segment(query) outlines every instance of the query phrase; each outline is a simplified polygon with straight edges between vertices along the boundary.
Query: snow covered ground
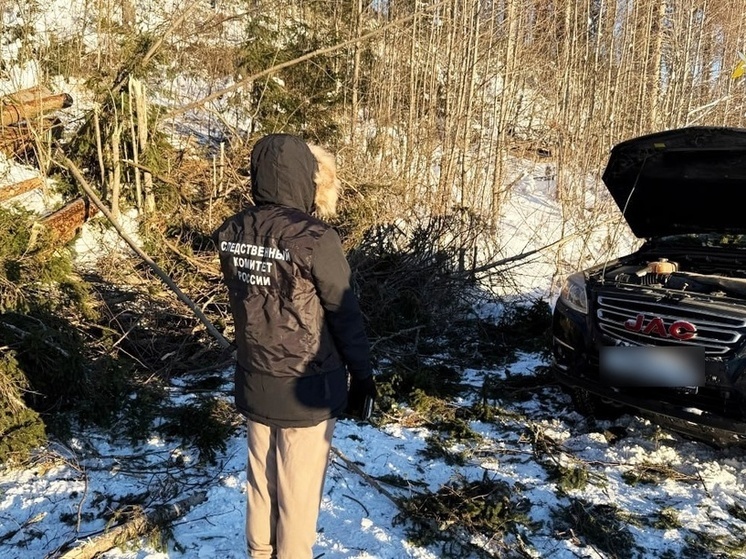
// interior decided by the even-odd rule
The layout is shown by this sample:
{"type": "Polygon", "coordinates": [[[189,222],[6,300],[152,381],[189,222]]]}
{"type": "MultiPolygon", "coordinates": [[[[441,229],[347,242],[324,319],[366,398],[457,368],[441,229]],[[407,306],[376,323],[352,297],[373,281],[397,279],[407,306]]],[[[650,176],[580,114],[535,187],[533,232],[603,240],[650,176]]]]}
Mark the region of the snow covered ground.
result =
{"type": "MultiPolygon", "coordinates": [[[[592,424],[571,410],[569,398],[550,383],[535,386],[524,399],[507,398],[493,402],[505,411],[493,422],[472,422],[471,428],[482,436],[478,441],[454,445],[468,459],[461,465],[424,455],[430,430],[399,423],[363,424],[347,419],[338,422],[318,527],[317,557],[367,559],[478,557],[462,549],[455,555],[439,544],[417,545],[410,536],[411,524],[400,521],[396,499],[425,491],[436,492],[446,484],[487,478],[507,483],[514,500],[526,499],[528,516],[511,534],[492,542],[495,556],[538,557],[744,557],[746,525],[746,457],[741,449],[720,450],[664,432],[646,420],[626,415],[615,422],[592,424]],[[591,516],[614,510],[622,522],[628,548],[619,550],[579,534],[571,525],[581,506],[591,516]],[[553,464],[583,473],[587,483],[568,488],[557,477],[553,464]],[[375,481],[383,476],[407,481],[407,489],[375,481]],[[706,551],[716,541],[718,552],[706,551]]],[[[153,542],[137,541],[100,555],[110,559],[243,558],[244,493],[246,447],[242,428],[238,430],[212,465],[199,464],[194,449],[180,447],[180,442],[156,437],[136,447],[91,429],[77,434],[71,445],[50,444],[29,468],[0,470],[0,557],[50,559],[106,530],[108,514],[128,503],[138,503],[150,512],[158,505],[194,500],[194,506],[177,521],[164,549],[153,542]]],[[[562,213],[551,201],[552,182],[533,179],[529,173],[506,206],[504,251],[516,254],[554,239],[536,238],[536,231],[559,231],[562,213]]],[[[464,382],[474,387],[453,404],[468,405],[488,376],[499,378],[536,375],[547,363],[538,355],[522,354],[504,370],[476,370],[460,367],[464,382]]],[[[534,298],[539,292],[549,298],[557,254],[548,250],[516,270],[516,286],[534,298]]],[[[90,265],[86,247],[116,243],[116,239],[102,239],[100,230],[86,228],[76,244],[82,264],[90,265]]],[[[183,389],[189,379],[174,379],[170,397],[174,403],[189,403],[194,396],[183,389]]],[[[231,370],[225,370],[221,396],[230,401],[231,370]]],[[[590,245],[585,238],[563,246],[570,254],[590,245]]],[[[599,226],[597,239],[609,234],[599,226]]],[[[484,546],[489,533],[475,543],[484,546]]]]}
{"type": "MultiPolygon", "coordinates": [[[[494,423],[473,423],[473,427],[483,438],[470,449],[467,463],[457,466],[422,456],[429,430],[392,423],[379,428],[347,419],[338,422],[320,517],[316,557],[364,559],[435,558],[448,556],[439,545],[421,547],[410,542],[407,523],[395,522],[399,510],[391,497],[427,490],[434,492],[448,482],[489,478],[506,482],[516,496],[530,503],[527,523],[508,539],[517,557],[682,557],[697,538],[739,539],[744,532],[744,492],[746,459],[740,450],[718,450],[659,431],[654,425],[630,415],[596,430],[568,408],[568,400],[554,387],[536,389],[524,402],[506,404],[512,413],[494,423]],[[614,505],[624,512],[632,538],[630,551],[605,552],[584,543],[584,538],[567,529],[561,513],[573,502],[582,502],[588,507],[614,505]],[[567,464],[582,464],[589,472],[589,484],[583,488],[561,491],[541,462],[553,455],[567,464]],[[537,456],[530,433],[539,432],[557,445],[551,453],[537,456]],[[631,483],[630,478],[650,472],[670,472],[654,483],[631,483]],[[369,480],[392,475],[409,482],[411,490],[369,480]],[[661,521],[672,516],[677,520],[667,528],[661,521]],[[625,433],[617,440],[608,433],[625,433]]],[[[141,494],[143,507],[201,496],[206,497],[176,522],[166,550],[158,550],[146,542],[131,542],[127,548],[110,550],[100,557],[123,559],[208,558],[245,558],[243,546],[245,440],[241,429],[212,466],[201,467],[189,449],[180,449],[177,443],[155,438],[136,448],[108,439],[106,433],[82,432],[71,447],[50,446],[34,467],[0,473],[0,557],[21,559],[58,557],[68,544],[99,535],[106,525],[102,515],[141,494]]],[[[509,367],[512,375],[531,375],[542,362],[534,355],[522,355],[509,367]]],[[[465,378],[478,386],[489,371],[465,370],[465,378]]],[[[699,557],[738,557],[743,555],[712,554],[700,550],[699,557]]],[[[187,399],[175,385],[172,397],[187,399]]]]}
{"type": "MultiPolygon", "coordinates": [[[[527,519],[504,540],[491,543],[503,556],[568,558],[641,557],[746,557],[746,456],[741,449],[720,450],[664,432],[645,420],[631,416],[595,425],[571,411],[569,399],[551,383],[533,388],[525,399],[506,398],[495,402],[506,412],[493,422],[471,422],[480,439],[460,449],[468,459],[461,465],[423,456],[430,430],[399,423],[363,424],[347,419],[338,421],[319,522],[316,556],[326,559],[378,559],[470,557],[469,553],[413,543],[394,498],[436,490],[454,481],[490,479],[506,482],[515,498],[527,499],[527,519]],[[629,537],[604,545],[577,532],[570,521],[584,511],[606,523],[603,514],[616,506],[629,537]],[[575,488],[563,486],[549,466],[554,461],[567,469],[584,472],[588,482],[575,488]],[[375,480],[383,475],[408,481],[406,489],[375,480]]],[[[105,530],[107,513],[134,501],[149,510],[158,505],[193,500],[194,506],[176,522],[163,550],[152,542],[136,540],[100,556],[110,559],[244,558],[243,522],[246,445],[242,428],[238,430],[212,465],[200,464],[193,449],[181,448],[179,442],[155,437],[136,447],[94,430],[80,431],[68,446],[52,443],[39,454],[35,463],[24,469],[0,469],[0,556],[4,559],[53,559],[75,544],[97,537],[105,530]]],[[[585,266],[604,255],[592,249],[615,237],[619,255],[636,243],[612,218],[594,225],[589,233],[582,219],[574,226],[554,200],[552,181],[528,164],[506,205],[499,238],[504,239],[503,256],[512,256],[565,239],[563,243],[538,253],[515,270],[515,294],[551,299],[556,294],[558,261],[585,266]]],[[[85,10],[86,2],[53,0],[45,16],[28,23],[22,12],[5,12],[5,25],[29,23],[61,33],[85,10]]],[[[463,379],[478,390],[486,377],[533,376],[547,364],[539,355],[523,354],[505,370],[462,369],[463,379]]],[[[81,265],[91,265],[89,247],[114,246],[118,241],[86,228],[76,244],[81,265]]],[[[37,78],[34,66],[10,70],[0,86],[0,93],[34,85],[37,78]]],[[[0,160],[0,177],[10,182],[34,176],[32,171],[0,160]]],[[[192,397],[184,389],[185,378],[173,382],[170,397],[174,403],[188,403],[192,397]]],[[[229,399],[231,371],[225,370],[222,397],[229,399]]],[[[16,43],[2,43],[3,58],[12,57],[16,43]]],[[[38,192],[23,202],[26,206],[44,205],[38,192]]],[[[455,405],[470,403],[468,393],[455,405]]]]}

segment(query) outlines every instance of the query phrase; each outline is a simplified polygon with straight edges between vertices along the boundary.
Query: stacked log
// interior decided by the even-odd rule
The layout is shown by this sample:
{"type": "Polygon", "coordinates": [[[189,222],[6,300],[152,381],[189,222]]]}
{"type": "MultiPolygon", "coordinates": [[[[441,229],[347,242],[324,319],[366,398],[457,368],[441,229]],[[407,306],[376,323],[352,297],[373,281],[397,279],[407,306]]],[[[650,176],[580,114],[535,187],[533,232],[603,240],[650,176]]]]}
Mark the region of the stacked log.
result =
{"type": "Polygon", "coordinates": [[[38,121],[33,123],[24,121],[10,126],[0,127],[0,151],[13,156],[21,155],[28,152],[35,147],[37,139],[42,138],[47,138],[50,133],[52,138],[59,139],[62,131],[62,126],[61,122],[58,118],[48,117],[42,117],[38,121]]]}
{"type": "Polygon", "coordinates": [[[98,209],[86,198],[80,197],[68,203],[63,207],[43,217],[40,221],[43,225],[51,230],[56,241],[60,244],[65,244],[74,239],[80,232],[84,224],[92,217],[98,213],[98,209]]]}
{"type": "Polygon", "coordinates": [[[20,182],[0,187],[0,203],[4,202],[22,194],[29,192],[35,189],[43,187],[43,180],[39,177],[32,177],[34,178],[27,179],[20,182]]]}
{"type": "MultiPolygon", "coordinates": [[[[21,90],[0,98],[0,150],[9,155],[19,155],[35,145],[39,137],[45,137],[49,131],[53,134],[61,132],[61,124],[59,119],[45,116],[49,112],[70,107],[73,101],[71,96],[65,93],[56,95],[41,85],[21,90]]],[[[58,242],[62,244],[69,242],[79,233],[84,223],[99,211],[86,198],[77,198],[63,207],[41,218],[40,223],[51,230],[58,242]]],[[[17,183],[0,185],[0,204],[20,195],[44,187],[42,177],[34,177],[17,183]]]]}
{"type": "Polygon", "coordinates": [[[31,88],[21,90],[0,98],[0,150],[10,155],[16,155],[22,153],[32,147],[38,138],[45,136],[47,132],[57,133],[62,132],[59,119],[51,118],[44,115],[53,111],[70,107],[74,101],[68,93],[56,94],[41,86],[36,86],[31,88]]]}
{"type": "Polygon", "coordinates": [[[56,94],[40,86],[31,87],[0,98],[0,126],[4,127],[23,121],[27,121],[48,112],[69,107],[73,102],[72,98],[68,93],[56,94]]]}

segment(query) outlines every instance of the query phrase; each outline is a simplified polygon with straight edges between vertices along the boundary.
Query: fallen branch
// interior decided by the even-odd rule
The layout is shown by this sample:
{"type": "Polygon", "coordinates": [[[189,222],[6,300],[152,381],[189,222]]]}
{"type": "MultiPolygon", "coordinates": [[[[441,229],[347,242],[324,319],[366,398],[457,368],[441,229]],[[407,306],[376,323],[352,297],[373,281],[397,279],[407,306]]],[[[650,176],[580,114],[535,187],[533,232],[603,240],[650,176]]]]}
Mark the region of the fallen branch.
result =
{"type": "Polygon", "coordinates": [[[227,349],[231,347],[230,343],[215,327],[199,308],[175,283],[138,245],[124,230],[120,224],[90,186],[76,165],[58,148],[55,153],[56,157],[70,172],[79,185],[94,204],[107,218],[112,224],[122,238],[143,261],[147,263],[168,287],[172,289],[179,299],[187,305],[208,331],[218,342],[223,349],[227,349]]]}
{"type": "Polygon", "coordinates": [[[491,262],[467,271],[470,274],[476,275],[491,270],[495,268],[526,259],[536,254],[551,248],[559,244],[566,242],[571,238],[577,236],[577,234],[572,234],[558,239],[538,248],[534,249],[515,255],[491,262]]]}
{"type": "Polygon", "coordinates": [[[173,243],[164,238],[162,239],[164,246],[168,249],[183,261],[189,264],[199,272],[205,276],[216,278],[221,278],[222,276],[219,267],[216,265],[205,264],[197,259],[189,256],[185,254],[173,243]]]}
{"type": "Polygon", "coordinates": [[[135,162],[129,159],[120,159],[119,162],[151,174],[155,178],[164,183],[173,186],[178,187],[181,185],[176,181],[172,180],[164,176],[159,174],[154,170],[152,168],[139,163],[135,163],[135,162]]]}
{"type": "Polygon", "coordinates": [[[78,546],[67,551],[63,550],[67,545],[49,555],[44,559],[93,559],[97,554],[105,552],[117,546],[142,536],[155,529],[166,527],[174,521],[187,513],[191,509],[207,500],[207,493],[202,491],[175,503],[156,507],[150,514],[136,514],[133,518],[122,524],[110,529],[78,546]]]}
{"type": "Polygon", "coordinates": [[[366,481],[370,485],[391,501],[395,505],[398,507],[398,501],[396,497],[382,486],[379,482],[370,476],[365,472],[354,462],[343,454],[340,450],[333,446],[331,448],[332,453],[336,455],[346,466],[366,481]]]}
{"type": "MultiPolygon", "coordinates": [[[[6,322],[0,322],[0,328],[4,328],[8,330],[17,336],[21,339],[24,339],[30,336],[32,334],[6,322]]],[[[70,356],[69,352],[57,345],[46,339],[43,339],[43,343],[44,343],[49,347],[54,349],[58,352],[64,357],[69,358],[70,356]]]]}
{"type": "Polygon", "coordinates": [[[410,334],[414,332],[418,338],[419,336],[419,332],[424,328],[423,324],[418,326],[412,327],[401,330],[387,336],[381,337],[377,339],[371,343],[371,349],[374,349],[379,343],[405,335],[410,334]]]}
{"type": "MultiPolygon", "coordinates": [[[[466,549],[468,549],[478,556],[486,558],[491,558],[496,556],[488,550],[480,546],[471,540],[468,534],[463,530],[459,530],[457,525],[442,527],[436,524],[433,519],[430,527],[434,533],[441,533],[446,534],[466,549]]],[[[357,464],[347,457],[339,450],[332,445],[331,451],[352,471],[361,477],[370,485],[391,501],[400,512],[402,507],[399,499],[386,489],[375,479],[370,476],[360,468],[357,464]]]]}

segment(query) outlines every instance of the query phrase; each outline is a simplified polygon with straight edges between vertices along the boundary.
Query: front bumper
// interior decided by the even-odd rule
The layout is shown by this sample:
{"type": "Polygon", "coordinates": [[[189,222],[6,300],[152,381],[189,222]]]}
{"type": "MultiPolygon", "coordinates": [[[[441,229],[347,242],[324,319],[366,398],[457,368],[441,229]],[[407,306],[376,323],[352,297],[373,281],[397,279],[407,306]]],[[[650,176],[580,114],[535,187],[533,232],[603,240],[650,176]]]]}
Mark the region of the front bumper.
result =
{"type": "Polygon", "coordinates": [[[729,364],[719,360],[706,360],[707,385],[695,389],[684,389],[655,387],[621,388],[610,386],[601,380],[599,368],[599,347],[610,344],[598,332],[594,332],[587,316],[565,306],[560,299],[555,306],[553,318],[553,358],[552,367],[556,380],[567,388],[584,390],[610,405],[627,407],[665,427],[700,438],[705,438],[721,444],[746,442],[746,391],[743,382],[735,385],[730,379],[744,376],[732,374],[734,366],[743,367],[738,359],[729,364]]]}

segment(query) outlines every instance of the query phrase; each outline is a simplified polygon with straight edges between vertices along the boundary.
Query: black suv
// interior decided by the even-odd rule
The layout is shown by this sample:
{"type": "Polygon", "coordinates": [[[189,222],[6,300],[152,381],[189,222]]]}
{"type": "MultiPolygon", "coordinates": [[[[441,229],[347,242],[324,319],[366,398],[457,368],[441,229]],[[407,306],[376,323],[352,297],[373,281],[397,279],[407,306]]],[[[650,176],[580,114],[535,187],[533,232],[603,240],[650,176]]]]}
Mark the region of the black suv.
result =
{"type": "Polygon", "coordinates": [[[609,416],[630,408],[666,427],[723,444],[746,442],[746,204],[741,197],[746,193],[746,129],[710,127],[688,127],[642,136],[614,146],[602,179],[635,235],[645,241],[638,251],[568,277],[553,310],[553,369],[559,382],[569,391],[577,410],[586,415],[609,416]]]}

